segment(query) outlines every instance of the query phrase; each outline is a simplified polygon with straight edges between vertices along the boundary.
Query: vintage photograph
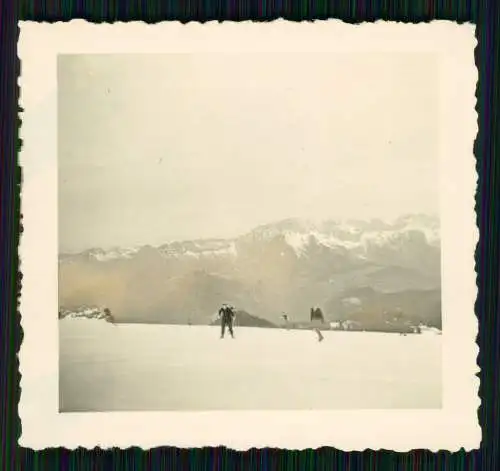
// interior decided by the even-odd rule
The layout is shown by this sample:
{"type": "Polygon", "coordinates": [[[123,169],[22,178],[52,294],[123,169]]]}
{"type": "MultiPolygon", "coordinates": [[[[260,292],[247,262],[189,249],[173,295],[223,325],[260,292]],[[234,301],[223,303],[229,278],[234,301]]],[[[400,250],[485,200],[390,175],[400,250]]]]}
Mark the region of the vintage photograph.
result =
{"type": "Polygon", "coordinates": [[[224,446],[236,450],[267,447],[301,449],[329,446],[346,451],[381,449],[403,452],[415,449],[459,451],[475,449],[481,441],[476,302],[478,290],[474,256],[479,238],[475,208],[478,179],[473,144],[478,132],[474,25],[439,21],[411,25],[387,22],[353,25],[336,20],[297,23],[281,20],[265,23],[120,23],[99,25],[77,20],[65,23],[21,22],[18,49],[20,61],[21,210],[23,224],[19,252],[22,287],[19,308],[23,336],[19,353],[21,446],[38,450],[50,447],[89,449],[224,446]]]}
{"type": "Polygon", "coordinates": [[[281,410],[440,409],[443,405],[442,370],[442,271],[439,144],[440,63],[436,54],[420,52],[297,53],[59,54],[57,60],[57,135],[59,412],[281,410]]]}

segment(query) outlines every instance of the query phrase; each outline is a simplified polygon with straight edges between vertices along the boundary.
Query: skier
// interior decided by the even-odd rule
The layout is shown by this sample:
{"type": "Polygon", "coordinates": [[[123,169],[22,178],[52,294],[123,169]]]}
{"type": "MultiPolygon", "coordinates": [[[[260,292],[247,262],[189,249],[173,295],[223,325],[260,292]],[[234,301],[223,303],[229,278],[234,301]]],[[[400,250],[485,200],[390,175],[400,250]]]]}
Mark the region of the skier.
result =
{"type": "Polygon", "coordinates": [[[287,314],[283,313],[281,317],[284,320],[286,329],[289,330],[290,328],[289,318],[287,314]]]}
{"type": "Polygon", "coordinates": [[[325,321],[324,318],[322,311],[318,308],[311,308],[310,314],[311,320],[312,325],[313,323],[313,329],[316,333],[318,337],[318,341],[320,342],[324,340],[324,338],[319,328],[325,321]]]}
{"type": "Polygon", "coordinates": [[[110,323],[115,326],[116,326],[116,322],[114,317],[111,312],[109,308],[105,308],[103,312],[104,312],[104,318],[106,321],[106,322],[110,323]]]}
{"type": "Polygon", "coordinates": [[[235,316],[234,307],[224,303],[219,311],[219,317],[221,320],[221,339],[223,339],[225,334],[225,330],[226,326],[227,326],[232,338],[234,339],[233,324],[235,316]]]}

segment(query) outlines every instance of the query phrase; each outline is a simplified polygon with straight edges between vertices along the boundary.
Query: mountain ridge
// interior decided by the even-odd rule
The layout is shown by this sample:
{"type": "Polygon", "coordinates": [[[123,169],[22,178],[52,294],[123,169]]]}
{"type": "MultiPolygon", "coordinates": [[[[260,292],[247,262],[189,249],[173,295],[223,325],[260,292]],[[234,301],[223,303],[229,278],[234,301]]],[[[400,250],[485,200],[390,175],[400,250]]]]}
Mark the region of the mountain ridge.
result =
{"type": "MultiPolygon", "coordinates": [[[[434,216],[415,214],[398,217],[391,223],[376,219],[366,221],[354,219],[330,219],[319,222],[315,222],[301,218],[288,218],[272,223],[260,225],[238,237],[227,238],[215,237],[176,240],[155,245],[147,244],[140,244],[129,247],[113,247],[106,249],[95,247],[75,252],[60,252],[59,259],[68,259],[82,255],[96,258],[100,261],[107,261],[116,258],[130,258],[141,251],[149,249],[163,251],[168,255],[170,250],[178,248],[181,253],[191,254],[188,249],[212,251],[224,253],[224,249],[234,253],[234,245],[237,241],[246,240],[252,237],[272,237],[279,234],[288,234],[293,233],[303,236],[321,237],[322,234],[340,234],[344,236],[343,240],[330,239],[330,242],[338,242],[342,246],[350,240],[355,240],[356,235],[364,232],[385,233],[408,231],[423,232],[431,244],[439,244],[439,219],[434,216]]],[[[324,243],[329,241],[323,237],[319,242],[324,243]]]]}
{"type": "MultiPolygon", "coordinates": [[[[171,242],[156,246],[146,245],[132,248],[92,249],[75,254],[60,254],[59,261],[60,306],[68,307],[89,304],[108,305],[119,320],[183,323],[188,318],[205,323],[222,302],[227,302],[275,324],[283,311],[297,319],[306,319],[311,306],[321,304],[330,320],[338,317],[336,300],[353,289],[369,287],[379,293],[398,293],[402,305],[409,291],[416,290],[433,299],[440,288],[440,252],[439,219],[424,215],[406,215],[390,223],[378,220],[366,221],[351,220],[314,222],[293,218],[259,226],[239,237],[227,239],[217,238],[171,242]]],[[[441,311],[433,308],[432,325],[439,324],[441,311]]],[[[375,296],[371,300],[380,307],[381,300],[375,296]]]]}

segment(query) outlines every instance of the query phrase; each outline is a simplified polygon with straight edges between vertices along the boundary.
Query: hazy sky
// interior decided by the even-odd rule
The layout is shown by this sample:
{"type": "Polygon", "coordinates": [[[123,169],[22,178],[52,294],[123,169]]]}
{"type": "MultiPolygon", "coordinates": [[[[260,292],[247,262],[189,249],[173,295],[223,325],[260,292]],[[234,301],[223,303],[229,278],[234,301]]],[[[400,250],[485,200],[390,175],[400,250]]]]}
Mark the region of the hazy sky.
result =
{"type": "Polygon", "coordinates": [[[59,153],[59,250],[76,251],[88,248],[160,243],[175,239],[235,236],[264,223],[289,217],[330,218],[392,218],[408,212],[438,213],[438,64],[434,56],[419,54],[316,54],[174,54],[170,55],[96,55],[60,56],[58,73],[59,153]]]}

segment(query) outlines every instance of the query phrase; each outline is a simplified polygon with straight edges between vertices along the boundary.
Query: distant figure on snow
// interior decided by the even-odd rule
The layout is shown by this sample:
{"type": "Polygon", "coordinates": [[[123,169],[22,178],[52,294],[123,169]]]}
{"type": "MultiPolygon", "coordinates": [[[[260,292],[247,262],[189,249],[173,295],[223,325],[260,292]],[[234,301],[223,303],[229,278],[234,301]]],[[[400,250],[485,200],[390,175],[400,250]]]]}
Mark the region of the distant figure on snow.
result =
{"type": "Polygon", "coordinates": [[[234,307],[224,303],[219,311],[219,317],[221,320],[221,339],[223,339],[225,334],[225,330],[226,326],[227,326],[232,338],[234,338],[233,325],[235,317],[234,307]]]}
{"type": "Polygon", "coordinates": [[[286,329],[289,330],[290,328],[289,318],[287,314],[283,314],[281,317],[283,320],[285,324],[286,329]]]}
{"type": "Polygon", "coordinates": [[[103,312],[104,312],[104,317],[106,321],[106,322],[110,323],[115,326],[116,326],[116,324],[115,319],[110,310],[111,309],[105,308],[103,312]]]}
{"type": "Polygon", "coordinates": [[[324,316],[320,308],[316,308],[312,307],[310,312],[310,316],[311,322],[313,325],[313,329],[316,333],[318,336],[318,340],[319,342],[323,341],[324,338],[319,328],[319,326],[323,325],[325,322],[324,316]]]}

